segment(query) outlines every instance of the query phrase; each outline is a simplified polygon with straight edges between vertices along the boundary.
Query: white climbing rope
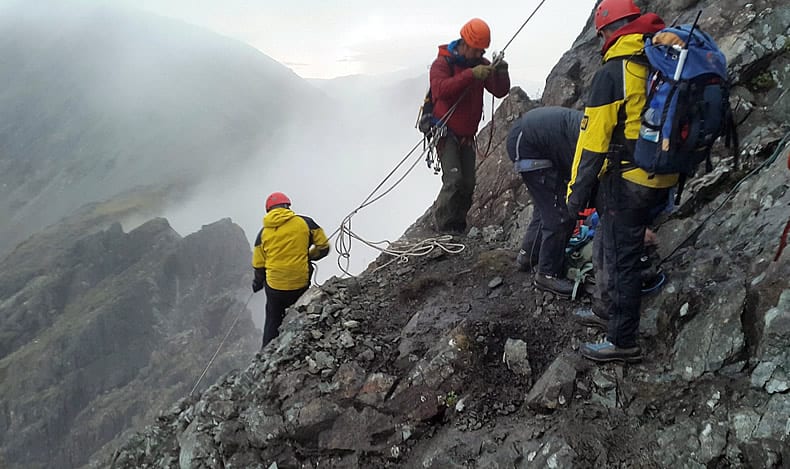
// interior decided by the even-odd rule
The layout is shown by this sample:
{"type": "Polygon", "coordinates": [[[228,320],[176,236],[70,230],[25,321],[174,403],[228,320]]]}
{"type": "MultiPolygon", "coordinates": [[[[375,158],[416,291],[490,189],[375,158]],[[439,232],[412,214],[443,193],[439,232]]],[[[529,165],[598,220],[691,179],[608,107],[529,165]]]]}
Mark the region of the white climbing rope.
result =
{"type": "Polygon", "coordinates": [[[237,313],[235,318],[216,350],[212,357],[195,383],[190,392],[189,395],[193,395],[198,386],[206,374],[208,370],[215,360],[224,344],[240,318],[241,318],[241,313],[246,310],[246,308],[250,301],[253,295],[251,292],[248,298],[239,312],[237,313]]]}
{"type": "MultiPolygon", "coordinates": [[[[384,254],[392,256],[392,259],[373,270],[375,272],[386,267],[395,262],[402,263],[408,262],[410,258],[426,256],[436,249],[441,250],[449,254],[457,254],[463,251],[466,247],[463,243],[453,242],[453,235],[444,235],[420,240],[413,243],[393,243],[387,240],[372,242],[364,239],[349,229],[344,232],[344,236],[338,239],[347,237],[355,239],[368,246],[384,254]]],[[[344,273],[351,275],[340,264],[340,258],[338,259],[339,266],[344,273]]]]}

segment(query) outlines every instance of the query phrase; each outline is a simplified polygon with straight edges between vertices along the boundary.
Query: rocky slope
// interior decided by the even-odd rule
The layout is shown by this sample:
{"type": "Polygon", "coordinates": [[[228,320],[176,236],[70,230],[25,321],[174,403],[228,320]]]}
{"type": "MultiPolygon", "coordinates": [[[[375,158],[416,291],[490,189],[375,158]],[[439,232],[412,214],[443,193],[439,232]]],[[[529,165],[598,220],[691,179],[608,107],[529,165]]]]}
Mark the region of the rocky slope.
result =
{"type": "MultiPolygon", "coordinates": [[[[244,370],[231,372],[199,396],[183,399],[143,432],[134,435],[110,458],[95,461],[95,467],[267,468],[370,467],[784,467],[790,461],[790,253],[779,241],[790,218],[790,178],[787,115],[790,8],[783,1],[651,1],[651,8],[667,18],[688,18],[704,7],[702,26],[716,38],[727,55],[735,84],[742,141],[742,169],[735,171],[722,153],[714,173],[696,179],[681,208],[657,226],[669,282],[660,292],[644,300],[641,341],[647,356],[643,364],[596,366],[577,357],[578,343],[601,338],[596,331],[575,326],[569,317],[576,304],[533,290],[530,275],[514,271],[514,249],[530,211],[527,195],[512,172],[501,143],[511,121],[535,103],[515,88],[495,114],[492,156],[481,163],[470,235],[452,240],[465,246],[456,254],[439,249],[401,264],[382,257],[357,279],[331,280],[306,294],[287,316],[280,336],[244,370]]],[[[589,25],[550,76],[542,103],[576,105],[598,62],[595,37],[589,25]]],[[[401,241],[405,243],[431,236],[427,223],[419,220],[401,241]]],[[[484,146],[488,127],[479,134],[484,146]]]]}
{"type": "Polygon", "coordinates": [[[216,380],[225,370],[247,362],[261,340],[251,320],[237,286],[248,284],[250,250],[242,229],[225,219],[182,239],[163,219],[154,219],[125,234],[118,223],[106,224],[107,205],[94,205],[24,242],[0,264],[0,466],[12,468],[78,467],[88,462],[88,457],[123,432],[154,418],[159,412],[189,392],[236,317],[240,319],[199,389],[216,380]]]}

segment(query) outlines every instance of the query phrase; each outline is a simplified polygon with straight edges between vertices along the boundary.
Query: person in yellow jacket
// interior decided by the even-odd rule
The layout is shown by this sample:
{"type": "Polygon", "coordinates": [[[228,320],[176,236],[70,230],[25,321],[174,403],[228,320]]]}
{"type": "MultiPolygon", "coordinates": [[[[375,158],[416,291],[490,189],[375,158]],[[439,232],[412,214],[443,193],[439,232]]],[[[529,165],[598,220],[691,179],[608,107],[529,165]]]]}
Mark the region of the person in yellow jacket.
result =
{"type": "Polygon", "coordinates": [[[263,226],[256,238],[254,245],[252,263],[254,270],[253,293],[265,288],[266,298],[266,312],[262,344],[262,348],[278,335],[278,329],[282,322],[286,309],[295,303],[308,288],[313,269],[310,262],[324,258],[329,253],[329,242],[322,228],[309,217],[295,214],[290,208],[291,200],[282,192],[273,192],[266,200],[266,214],[263,220],[263,226]]]}
{"type": "MultiPolygon", "coordinates": [[[[567,207],[573,217],[589,206],[596,206],[600,218],[595,242],[602,242],[602,265],[596,266],[602,298],[608,303],[597,319],[607,322],[607,335],[604,343],[585,343],[580,348],[581,355],[591,360],[636,362],[641,360],[641,350],[636,341],[639,327],[641,298],[640,258],[642,254],[646,227],[667,202],[670,188],[677,183],[677,174],[652,175],[632,164],[633,153],[641,124],[641,113],[646,102],[647,60],[643,54],[644,36],[658,33],[665,26],[663,20],[653,13],[642,14],[632,0],[603,0],[597,8],[594,19],[596,29],[602,41],[603,65],[593,77],[582,120],[568,188],[567,207]]],[[[670,41],[680,39],[675,36],[664,39],[670,41]]]]}

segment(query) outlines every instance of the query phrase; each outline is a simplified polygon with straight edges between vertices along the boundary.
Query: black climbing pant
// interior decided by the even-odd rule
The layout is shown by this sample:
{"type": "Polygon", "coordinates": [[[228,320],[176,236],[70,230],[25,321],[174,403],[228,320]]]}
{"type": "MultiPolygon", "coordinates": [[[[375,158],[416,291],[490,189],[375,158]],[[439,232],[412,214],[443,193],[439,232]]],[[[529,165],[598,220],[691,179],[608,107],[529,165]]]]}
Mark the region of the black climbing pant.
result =
{"type": "Polygon", "coordinates": [[[530,259],[537,259],[538,273],[553,276],[563,276],[564,272],[565,249],[575,226],[575,220],[570,218],[565,201],[566,184],[556,168],[547,168],[534,171],[522,172],[521,175],[533,202],[533,214],[522,242],[522,249],[527,252],[530,259]]]}
{"type": "Polygon", "coordinates": [[[600,221],[596,234],[596,242],[601,242],[600,253],[604,274],[596,278],[604,281],[596,287],[605,289],[600,295],[604,301],[609,300],[605,314],[609,317],[607,339],[618,347],[635,347],[639,327],[641,299],[641,257],[643,253],[645,229],[652,220],[652,214],[657,213],[656,208],[666,204],[668,197],[668,189],[656,189],[636,184],[621,178],[617,173],[610,171],[603,176],[600,182],[597,205],[600,221]]]}
{"type": "Polygon", "coordinates": [[[294,304],[307,289],[307,287],[296,290],[277,290],[270,287],[265,284],[266,302],[264,328],[261,348],[265,347],[271,340],[278,336],[279,332],[279,328],[282,323],[286,309],[294,304]]]}

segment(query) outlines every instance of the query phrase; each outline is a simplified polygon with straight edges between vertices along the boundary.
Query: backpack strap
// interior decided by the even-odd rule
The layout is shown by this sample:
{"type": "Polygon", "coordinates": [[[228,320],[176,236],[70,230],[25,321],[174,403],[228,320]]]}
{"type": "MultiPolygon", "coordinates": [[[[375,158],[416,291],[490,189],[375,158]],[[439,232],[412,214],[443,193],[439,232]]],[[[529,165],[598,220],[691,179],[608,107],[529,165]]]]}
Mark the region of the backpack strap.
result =
{"type": "MultiPolygon", "coordinates": [[[[443,56],[450,70],[450,77],[454,76],[454,66],[451,57],[443,56]]],[[[429,88],[426,94],[425,102],[433,105],[432,89],[429,83],[429,88]]],[[[431,121],[431,125],[433,126],[437,124],[439,120],[434,116],[432,116],[431,121]]]]}
{"type": "Polygon", "coordinates": [[[677,189],[674,200],[674,205],[678,206],[680,204],[682,193],[684,189],[687,176],[685,173],[679,173],[677,187],[677,189]]]}

